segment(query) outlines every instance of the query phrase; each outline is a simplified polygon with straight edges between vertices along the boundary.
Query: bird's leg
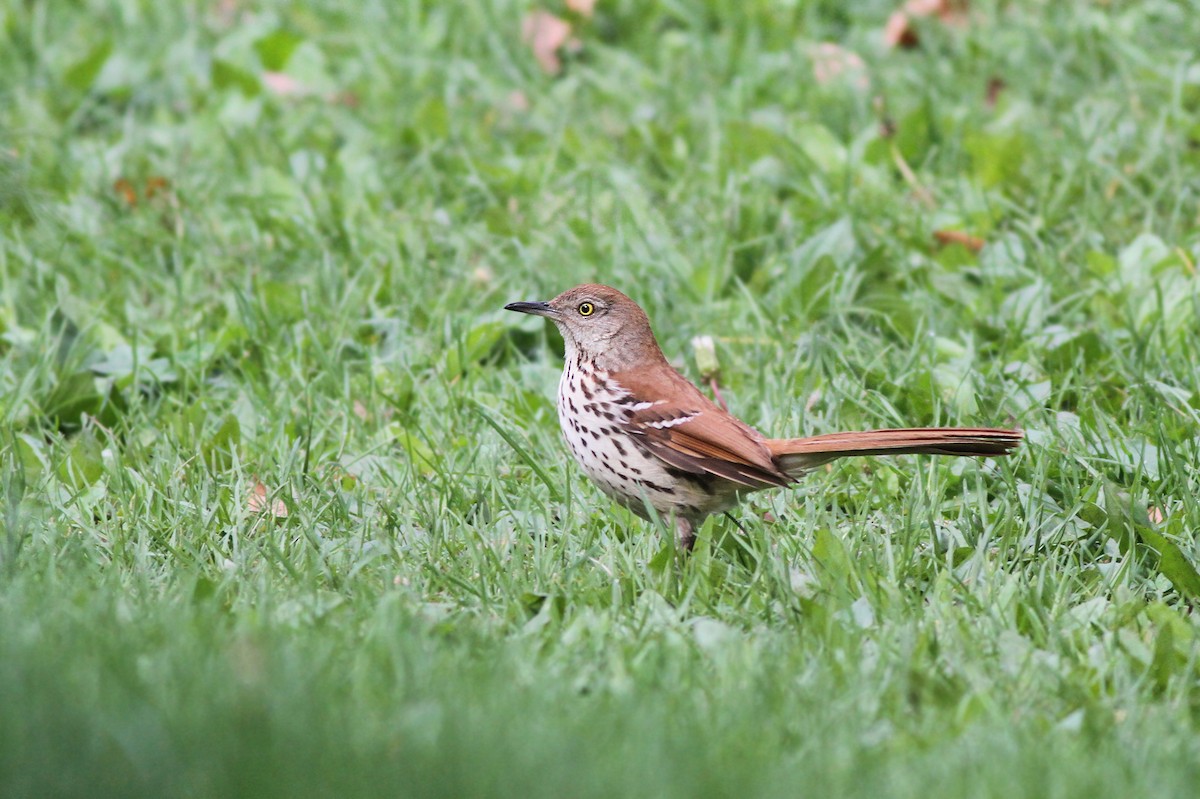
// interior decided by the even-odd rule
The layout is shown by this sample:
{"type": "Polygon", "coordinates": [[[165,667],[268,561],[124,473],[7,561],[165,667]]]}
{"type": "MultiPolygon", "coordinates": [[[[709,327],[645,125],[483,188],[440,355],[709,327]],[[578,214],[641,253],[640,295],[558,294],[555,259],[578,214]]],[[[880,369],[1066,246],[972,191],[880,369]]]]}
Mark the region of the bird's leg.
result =
{"type": "Polygon", "coordinates": [[[690,553],[693,549],[696,537],[692,522],[685,517],[677,515],[675,519],[677,538],[680,548],[686,552],[690,553]]]}
{"type": "Polygon", "coordinates": [[[728,412],[728,407],[721,394],[719,388],[718,376],[714,374],[709,379],[709,384],[715,400],[722,410],[728,412]]]}

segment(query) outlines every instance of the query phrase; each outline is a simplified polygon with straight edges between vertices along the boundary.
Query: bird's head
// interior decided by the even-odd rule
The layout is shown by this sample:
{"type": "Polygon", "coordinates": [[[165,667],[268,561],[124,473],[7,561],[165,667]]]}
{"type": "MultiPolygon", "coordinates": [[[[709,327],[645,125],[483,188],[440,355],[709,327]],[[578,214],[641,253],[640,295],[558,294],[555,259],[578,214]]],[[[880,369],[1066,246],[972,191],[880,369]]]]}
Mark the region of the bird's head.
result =
{"type": "Polygon", "coordinates": [[[567,358],[580,357],[595,362],[598,367],[611,372],[639,366],[647,357],[662,357],[645,313],[633,300],[615,289],[603,285],[585,284],[569,289],[548,302],[515,302],[504,306],[508,310],[547,317],[555,324],[564,338],[567,358]]]}

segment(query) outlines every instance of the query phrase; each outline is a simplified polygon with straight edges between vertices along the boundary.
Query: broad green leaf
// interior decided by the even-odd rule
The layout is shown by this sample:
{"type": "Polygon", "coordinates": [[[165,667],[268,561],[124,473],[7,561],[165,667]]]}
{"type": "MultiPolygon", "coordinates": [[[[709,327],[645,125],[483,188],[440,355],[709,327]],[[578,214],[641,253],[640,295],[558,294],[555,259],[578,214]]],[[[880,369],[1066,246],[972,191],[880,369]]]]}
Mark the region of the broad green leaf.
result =
{"type": "Polygon", "coordinates": [[[964,136],[964,148],[970,156],[974,175],[981,188],[993,188],[1010,182],[1019,176],[1028,145],[1024,136],[1018,133],[1008,134],[991,134],[975,132],[964,136]]]}
{"type": "Polygon", "coordinates": [[[894,142],[904,159],[911,165],[920,165],[925,159],[933,140],[933,130],[928,106],[924,105],[910,112],[897,123],[894,137],[890,139],[881,139],[887,146],[881,149],[885,157],[881,158],[881,163],[891,163],[891,151],[890,142],[894,142]]]}
{"type": "Polygon", "coordinates": [[[815,123],[804,123],[793,132],[793,139],[812,164],[825,173],[835,173],[840,172],[846,167],[847,153],[845,145],[825,126],[815,123]]]}
{"type": "Polygon", "coordinates": [[[1111,483],[1106,483],[1103,491],[1104,509],[1090,504],[1080,511],[1080,517],[1102,529],[1127,553],[1132,545],[1147,555],[1146,564],[1169,579],[1178,592],[1189,599],[1200,599],[1200,574],[1177,544],[1155,530],[1146,510],[1134,504],[1130,496],[1111,483]]]}
{"type": "Polygon", "coordinates": [[[73,439],[66,458],[59,465],[57,470],[59,477],[63,482],[76,488],[82,488],[99,480],[104,471],[103,456],[103,447],[93,434],[86,432],[73,439]]]}
{"type": "Polygon", "coordinates": [[[276,30],[256,40],[253,47],[266,70],[277,71],[284,69],[296,48],[303,42],[303,38],[287,30],[276,30]]]}
{"type": "Polygon", "coordinates": [[[255,75],[227,61],[219,59],[213,59],[211,69],[211,77],[214,87],[219,90],[235,89],[247,96],[257,96],[261,91],[261,83],[255,75]]]}
{"type": "Polygon", "coordinates": [[[398,421],[393,421],[388,426],[388,430],[394,441],[402,447],[406,454],[410,463],[425,476],[431,476],[438,473],[440,459],[423,435],[406,427],[398,421]]]}
{"type": "Polygon", "coordinates": [[[1187,661],[1186,657],[1179,652],[1176,643],[1173,625],[1168,624],[1159,627],[1155,642],[1152,660],[1149,669],[1150,675],[1160,691],[1166,688],[1172,676],[1179,672],[1187,661]]]}
{"type": "Polygon", "coordinates": [[[73,427],[79,425],[82,415],[96,416],[109,398],[110,388],[107,382],[97,380],[89,370],[67,375],[59,380],[42,404],[44,415],[62,425],[73,427]]]}
{"type": "Polygon", "coordinates": [[[85,55],[70,66],[65,73],[63,79],[67,86],[80,91],[87,91],[91,89],[112,52],[113,48],[111,40],[105,39],[94,47],[85,55]]]}
{"type": "Polygon", "coordinates": [[[826,528],[817,530],[812,550],[812,555],[818,566],[829,577],[840,586],[844,586],[848,581],[852,573],[852,566],[849,556],[841,539],[832,531],[826,528]]]}
{"type": "Polygon", "coordinates": [[[204,444],[201,449],[201,453],[205,461],[215,470],[221,470],[231,466],[233,453],[240,444],[240,424],[237,417],[232,414],[226,414],[217,430],[204,444]]]}

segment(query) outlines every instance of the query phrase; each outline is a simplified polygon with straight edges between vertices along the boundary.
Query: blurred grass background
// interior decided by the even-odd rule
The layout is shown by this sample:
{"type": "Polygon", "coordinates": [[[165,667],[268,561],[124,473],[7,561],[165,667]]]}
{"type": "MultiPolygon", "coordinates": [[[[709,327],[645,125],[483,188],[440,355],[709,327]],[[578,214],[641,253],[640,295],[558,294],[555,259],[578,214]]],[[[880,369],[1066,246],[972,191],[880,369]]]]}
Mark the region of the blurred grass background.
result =
{"type": "Polygon", "coordinates": [[[463,795],[590,796],[1189,796],[1199,777],[1196,597],[1199,468],[1200,11],[1195,2],[971,2],[963,14],[908,15],[909,48],[884,42],[894,3],[600,0],[596,3],[297,3],[8,0],[0,9],[0,786],[3,796],[463,795]],[[853,462],[742,506],[740,523],[709,522],[693,559],[675,559],[669,536],[615,508],[581,477],[561,446],[553,406],[560,342],[541,322],[502,313],[506,301],[547,298],[583,280],[615,284],[647,308],[667,355],[694,378],[690,337],[716,335],[726,400],[748,422],[777,436],[896,425],[1021,425],[1029,437],[1020,455],[999,464],[911,458],[853,462]],[[542,11],[571,26],[549,72],[532,47],[542,11]]]}

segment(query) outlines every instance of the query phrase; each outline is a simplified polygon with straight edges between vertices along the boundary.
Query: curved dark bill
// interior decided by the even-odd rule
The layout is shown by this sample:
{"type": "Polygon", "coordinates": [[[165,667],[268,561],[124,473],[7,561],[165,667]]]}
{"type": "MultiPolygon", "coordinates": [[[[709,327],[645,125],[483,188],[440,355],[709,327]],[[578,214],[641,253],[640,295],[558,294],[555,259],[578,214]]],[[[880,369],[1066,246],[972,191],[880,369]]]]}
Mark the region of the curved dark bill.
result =
{"type": "Polygon", "coordinates": [[[506,310],[529,314],[544,316],[553,316],[557,313],[547,302],[514,302],[504,306],[506,310]]]}

